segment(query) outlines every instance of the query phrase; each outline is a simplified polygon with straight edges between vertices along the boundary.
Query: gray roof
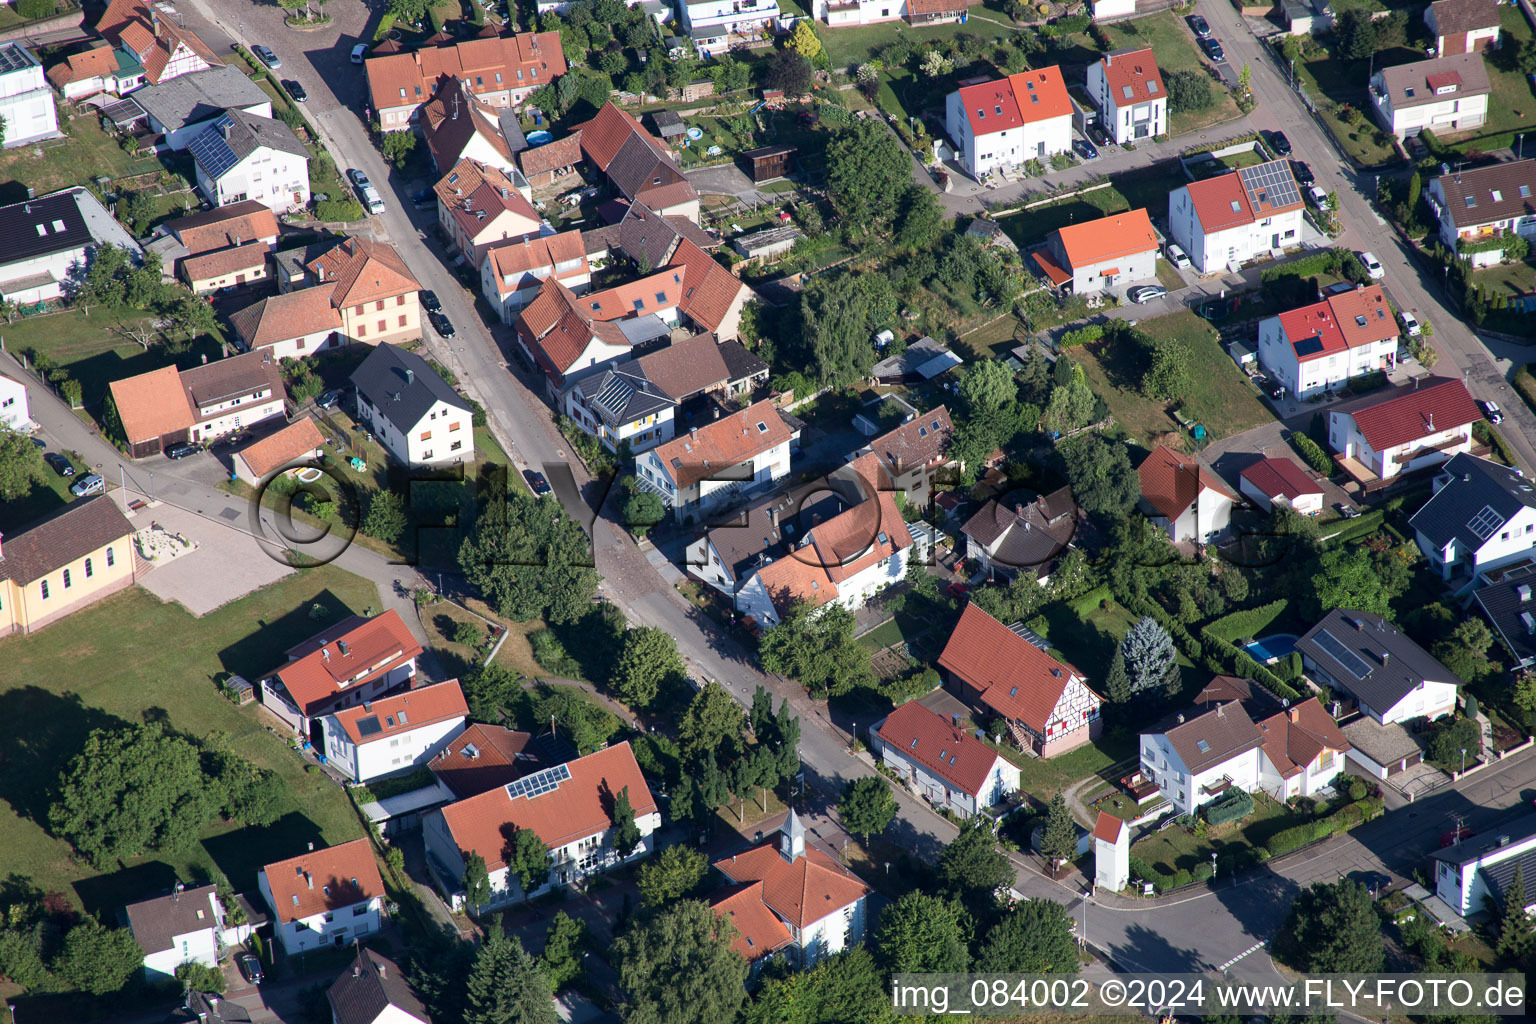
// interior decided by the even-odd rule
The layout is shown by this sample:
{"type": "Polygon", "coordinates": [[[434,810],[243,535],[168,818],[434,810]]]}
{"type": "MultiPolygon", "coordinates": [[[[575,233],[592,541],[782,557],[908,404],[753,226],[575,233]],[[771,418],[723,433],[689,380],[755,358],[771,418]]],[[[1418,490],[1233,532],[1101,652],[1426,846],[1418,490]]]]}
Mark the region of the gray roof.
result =
{"type": "MultiPolygon", "coordinates": [[[[1529,813],[1514,818],[1500,825],[1482,830],[1480,834],[1455,845],[1433,852],[1430,858],[1455,865],[1466,865],[1497,851],[1501,847],[1520,842],[1536,835],[1536,813],[1529,813]]],[[[1536,880],[1528,879],[1532,884],[1536,884],[1536,880]]]]}
{"type": "Polygon", "coordinates": [[[1220,705],[1193,717],[1177,716],[1153,730],[1164,734],[1191,774],[1197,774],[1244,752],[1262,746],[1265,736],[1237,702],[1220,705]],[[1185,721],[1179,723],[1178,717],[1186,717],[1185,721]]]}
{"type": "Polygon", "coordinates": [[[173,1024],[192,1024],[249,1024],[252,1019],[248,1011],[238,1003],[210,993],[188,992],[182,1006],[173,1011],[168,1019],[173,1024]]]}
{"type": "Polygon", "coordinates": [[[1536,508],[1536,488],[1516,470],[1461,452],[1446,462],[1435,480],[1437,488],[1434,494],[1410,519],[1410,525],[1439,549],[1455,540],[1477,551],[1506,522],[1524,508],[1536,508]]]}
{"type": "Polygon", "coordinates": [[[135,91],[131,97],[168,131],[211,119],[226,108],[246,108],[270,101],[270,97],[235,66],[223,65],[212,69],[174,78],[135,91]]]}
{"type": "Polygon", "coordinates": [[[575,387],[607,421],[614,423],[629,423],[677,404],[660,386],[645,378],[643,366],[632,360],[605,369],[580,381],[575,387]]]}
{"type": "Polygon", "coordinates": [[[1526,159],[1453,172],[1434,179],[1446,202],[1446,212],[1457,227],[1467,227],[1530,216],[1536,211],[1536,159],[1526,159]]]}
{"type": "Polygon", "coordinates": [[[394,962],[371,950],[359,948],[356,959],[328,989],[327,996],[336,1024],[372,1024],[391,1006],[426,1024],[431,1024],[425,1009],[394,962]]]}
{"type": "Polygon", "coordinates": [[[281,122],[235,110],[226,110],[192,138],[189,148],[195,160],[211,178],[217,179],[260,148],[267,148],[308,158],[307,151],[292,130],[281,122]]]}
{"type": "Polygon", "coordinates": [[[729,520],[710,528],[706,533],[735,584],[739,586],[758,568],[788,553],[790,541],[803,536],[805,529],[819,521],[825,521],[852,506],[840,496],[831,492],[823,485],[806,485],[792,492],[775,494],[731,515],[729,520]]]}
{"type": "Polygon", "coordinates": [[[1536,565],[1523,565],[1506,572],[1498,574],[1499,578],[1478,588],[1473,595],[1505,646],[1521,666],[1536,658],[1536,565]]]}
{"type": "Polygon", "coordinates": [[[209,897],[216,897],[217,889],[214,885],[190,888],[126,906],[126,916],[134,938],[148,955],[170,949],[176,936],[190,934],[219,926],[209,897]]]}
{"type": "Polygon", "coordinates": [[[738,381],[749,380],[760,375],[766,375],[771,368],[764,361],[747,350],[739,340],[732,340],[718,344],[719,351],[726,364],[730,381],[738,381]]]}
{"type": "Polygon", "coordinates": [[[1425,680],[1460,685],[1464,682],[1411,639],[1394,624],[1373,613],[1336,608],[1329,612],[1297,642],[1297,649],[1325,672],[1336,683],[1378,712],[1386,713],[1425,680]]]}
{"type": "Polygon", "coordinates": [[[350,377],[360,395],[380,411],[388,421],[403,433],[415,427],[437,401],[441,401],[468,413],[469,405],[422,357],[387,344],[381,344],[375,348],[350,377]]]}
{"type": "Polygon", "coordinates": [[[1482,53],[1458,54],[1387,68],[1377,72],[1395,111],[1431,104],[1490,94],[1491,88],[1482,53]],[[1450,90],[1437,95],[1437,87],[1450,90]]]}

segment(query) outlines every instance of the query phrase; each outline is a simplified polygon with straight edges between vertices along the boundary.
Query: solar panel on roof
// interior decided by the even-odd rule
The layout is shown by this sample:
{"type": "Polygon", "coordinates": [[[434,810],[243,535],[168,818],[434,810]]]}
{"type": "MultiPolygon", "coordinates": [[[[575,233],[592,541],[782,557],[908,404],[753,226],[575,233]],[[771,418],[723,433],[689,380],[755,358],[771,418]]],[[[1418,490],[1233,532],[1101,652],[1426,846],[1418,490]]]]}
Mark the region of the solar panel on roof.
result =
{"type": "Polygon", "coordinates": [[[556,790],[561,782],[570,780],[571,776],[567,765],[562,764],[550,769],[539,772],[514,781],[505,787],[510,798],[524,797],[531,798],[556,790]]]}
{"type": "Polygon", "coordinates": [[[1280,160],[1239,169],[1239,176],[1247,191],[1250,201],[1257,205],[1266,203],[1272,206],[1283,206],[1301,202],[1299,192],[1287,165],[1280,160]]]}
{"type": "Polygon", "coordinates": [[[377,716],[368,716],[360,719],[357,724],[359,735],[365,738],[383,731],[377,716]]]}
{"type": "Polygon", "coordinates": [[[1468,522],[1468,528],[1480,539],[1485,540],[1501,525],[1505,522],[1505,518],[1490,506],[1485,506],[1468,522]]]}
{"type": "Polygon", "coordinates": [[[1298,340],[1294,346],[1297,356],[1309,356],[1322,351],[1323,345],[1320,336],[1314,335],[1298,340]]]}
{"type": "Polygon", "coordinates": [[[1327,630],[1319,631],[1314,641],[1344,668],[1358,679],[1363,679],[1370,673],[1370,666],[1357,655],[1346,647],[1327,630]]]}
{"type": "Polygon", "coordinates": [[[210,178],[217,179],[239,162],[235,152],[225,139],[223,133],[234,121],[226,113],[216,119],[211,126],[195,136],[190,145],[194,158],[204,169],[210,178]]]}

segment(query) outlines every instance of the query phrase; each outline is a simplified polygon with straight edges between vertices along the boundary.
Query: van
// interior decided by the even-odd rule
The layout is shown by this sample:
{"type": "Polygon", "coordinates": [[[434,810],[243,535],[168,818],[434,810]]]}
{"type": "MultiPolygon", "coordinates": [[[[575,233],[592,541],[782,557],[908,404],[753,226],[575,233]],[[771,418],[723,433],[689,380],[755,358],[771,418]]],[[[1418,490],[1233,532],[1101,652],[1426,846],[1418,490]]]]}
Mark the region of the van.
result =
{"type": "Polygon", "coordinates": [[[350,56],[351,63],[360,65],[364,63],[364,59],[368,48],[366,44],[362,43],[358,43],[352,48],[350,56]]]}
{"type": "Polygon", "coordinates": [[[363,203],[368,213],[374,215],[381,215],[385,209],[384,203],[375,186],[370,184],[362,187],[360,191],[363,203]]]}

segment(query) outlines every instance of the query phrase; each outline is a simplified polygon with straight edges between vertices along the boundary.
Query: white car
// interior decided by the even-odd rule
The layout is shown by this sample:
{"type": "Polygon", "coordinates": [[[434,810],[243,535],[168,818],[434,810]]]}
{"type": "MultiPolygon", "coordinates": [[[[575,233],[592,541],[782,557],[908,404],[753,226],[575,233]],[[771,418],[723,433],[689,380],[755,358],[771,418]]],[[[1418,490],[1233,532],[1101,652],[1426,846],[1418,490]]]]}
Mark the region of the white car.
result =
{"type": "Polygon", "coordinates": [[[1170,263],[1175,267],[1179,269],[1185,269],[1190,267],[1191,263],[1190,259],[1183,249],[1177,244],[1170,243],[1167,247],[1167,257],[1170,263]]]}
{"type": "Polygon", "coordinates": [[[1384,269],[1372,252],[1358,252],[1358,258],[1363,265],[1369,277],[1373,280],[1380,280],[1384,278],[1384,269]]]}
{"type": "Polygon", "coordinates": [[[1327,204],[1327,193],[1318,186],[1314,185],[1308,189],[1307,194],[1308,198],[1319,211],[1326,210],[1327,204]]]}
{"type": "Polygon", "coordinates": [[[1420,335],[1421,331],[1421,326],[1414,315],[1407,311],[1400,311],[1399,316],[1404,334],[1410,337],[1416,337],[1420,335]]]}
{"type": "Polygon", "coordinates": [[[78,497],[103,493],[105,489],[105,481],[99,474],[88,474],[70,486],[70,491],[78,497]]]}

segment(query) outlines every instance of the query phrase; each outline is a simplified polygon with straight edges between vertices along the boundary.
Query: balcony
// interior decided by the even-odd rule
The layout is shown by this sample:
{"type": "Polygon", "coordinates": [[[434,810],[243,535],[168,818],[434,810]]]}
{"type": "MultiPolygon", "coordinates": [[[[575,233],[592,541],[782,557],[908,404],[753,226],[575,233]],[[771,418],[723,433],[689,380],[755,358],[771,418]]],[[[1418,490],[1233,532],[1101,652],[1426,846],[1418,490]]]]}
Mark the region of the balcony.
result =
{"type": "Polygon", "coordinates": [[[1216,796],[1222,794],[1232,787],[1233,781],[1230,775],[1224,775],[1219,779],[1201,786],[1199,791],[1203,794],[1209,796],[1216,796]]]}
{"type": "Polygon", "coordinates": [[[1150,776],[1139,770],[1120,779],[1121,786],[1137,801],[1138,805],[1146,803],[1160,796],[1160,789],[1150,776]]]}

